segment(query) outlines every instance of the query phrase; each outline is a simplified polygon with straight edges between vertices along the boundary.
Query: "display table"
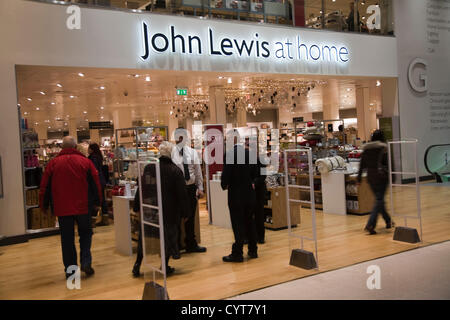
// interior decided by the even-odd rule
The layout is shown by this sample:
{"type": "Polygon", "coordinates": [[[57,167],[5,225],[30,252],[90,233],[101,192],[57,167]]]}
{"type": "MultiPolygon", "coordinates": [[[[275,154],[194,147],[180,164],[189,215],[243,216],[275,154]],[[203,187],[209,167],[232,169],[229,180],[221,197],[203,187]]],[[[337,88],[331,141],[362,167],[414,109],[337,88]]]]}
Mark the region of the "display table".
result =
{"type": "Polygon", "coordinates": [[[221,227],[231,229],[231,223],[228,205],[228,190],[222,190],[221,185],[221,180],[210,180],[210,196],[211,206],[212,224],[221,227]]]}
{"type": "Polygon", "coordinates": [[[132,251],[131,223],[130,218],[130,213],[132,210],[131,203],[134,197],[117,196],[113,196],[113,210],[114,218],[115,240],[116,248],[117,252],[124,255],[131,256],[133,252],[132,251]]]}
{"type": "Polygon", "coordinates": [[[347,213],[346,193],[345,186],[345,171],[332,171],[330,172],[321,174],[322,186],[322,191],[323,211],[324,213],[346,215],[347,213]]]}
{"type": "MultiPolygon", "coordinates": [[[[265,227],[268,229],[276,230],[283,229],[288,227],[287,217],[286,188],[283,186],[272,188],[267,188],[271,195],[269,204],[265,206],[265,211],[271,212],[271,223],[267,222],[264,223],[265,227]]],[[[295,226],[300,223],[300,203],[290,202],[290,210],[291,226],[295,226]]],[[[290,198],[298,200],[300,199],[300,189],[296,188],[290,188],[290,198]]]]}

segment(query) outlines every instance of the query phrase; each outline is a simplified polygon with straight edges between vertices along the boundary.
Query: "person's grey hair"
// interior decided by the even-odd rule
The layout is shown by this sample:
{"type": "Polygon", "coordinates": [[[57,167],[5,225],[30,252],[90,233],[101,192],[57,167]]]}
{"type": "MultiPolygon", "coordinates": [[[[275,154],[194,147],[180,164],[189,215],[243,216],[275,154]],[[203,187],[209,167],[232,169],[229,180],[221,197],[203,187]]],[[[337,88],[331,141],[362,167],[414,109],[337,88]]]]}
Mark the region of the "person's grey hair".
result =
{"type": "Polygon", "coordinates": [[[77,146],[76,142],[74,138],[75,137],[70,136],[66,136],[63,138],[62,147],[63,149],[72,148],[76,148],[77,146]]]}
{"type": "Polygon", "coordinates": [[[172,152],[174,145],[171,143],[167,141],[165,141],[161,143],[159,147],[159,152],[161,156],[165,156],[166,157],[171,158],[172,152]]]}

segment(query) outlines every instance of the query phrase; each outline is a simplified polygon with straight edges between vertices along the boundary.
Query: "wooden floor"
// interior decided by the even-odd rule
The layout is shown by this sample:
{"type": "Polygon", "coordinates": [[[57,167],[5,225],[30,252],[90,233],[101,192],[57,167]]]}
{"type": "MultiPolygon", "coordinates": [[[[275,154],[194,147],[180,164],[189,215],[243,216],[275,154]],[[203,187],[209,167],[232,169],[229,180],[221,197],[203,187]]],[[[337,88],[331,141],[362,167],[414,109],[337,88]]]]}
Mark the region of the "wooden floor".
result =
{"type": "MultiPolygon", "coordinates": [[[[385,230],[383,220],[379,218],[378,235],[367,236],[363,231],[367,216],[343,216],[317,213],[317,229],[319,253],[319,270],[309,271],[289,266],[289,244],[287,230],[275,231],[266,231],[266,244],[259,246],[259,258],[239,264],[227,264],[222,262],[222,256],[229,253],[233,239],[231,230],[208,225],[207,213],[202,209],[201,216],[202,245],[208,246],[208,253],[186,254],[179,260],[171,260],[170,265],[176,268],[176,273],[168,279],[168,290],[171,299],[220,299],[310,275],[385,256],[450,239],[450,187],[423,186],[421,190],[423,225],[423,244],[416,245],[392,241],[393,230],[385,230]]],[[[59,236],[35,239],[25,243],[0,248],[0,299],[141,299],[145,278],[135,279],[130,275],[135,256],[127,257],[115,253],[113,226],[95,228],[92,251],[93,263],[96,273],[92,278],[86,279],[82,277],[81,290],[70,290],[66,288],[60,252],[59,236]]],[[[415,189],[403,188],[395,193],[396,209],[412,215],[416,214],[415,189]]],[[[310,211],[302,208],[302,225],[294,230],[309,233],[310,211]]],[[[292,247],[299,247],[299,243],[291,242],[292,247]]],[[[398,224],[402,219],[396,218],[398,224]]]]}

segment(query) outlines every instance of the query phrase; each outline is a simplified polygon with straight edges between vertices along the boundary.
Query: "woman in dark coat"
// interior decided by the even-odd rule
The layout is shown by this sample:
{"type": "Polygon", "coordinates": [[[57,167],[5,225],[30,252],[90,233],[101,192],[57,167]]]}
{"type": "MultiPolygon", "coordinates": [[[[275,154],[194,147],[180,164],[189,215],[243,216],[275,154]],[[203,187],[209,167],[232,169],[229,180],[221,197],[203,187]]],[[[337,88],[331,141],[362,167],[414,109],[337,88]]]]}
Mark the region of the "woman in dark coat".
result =
{"type": "Polygon", "coordinates": [[[89,146],[88,151],[89,155],[88,157],[93,163],[98,172],[100,184],[102,188],[102,202],[101,206],[102,208],[102,212],[103,216],[108,214],[108,210],[106,200],[104,195],[105,193],[106,179],[103,173],[103,168],[102,170],[103,162],[103,156],[100,149],[98,144],[96,143],[91,143],[89,146]]]}
{"type": "MultiPolygon", "coordinates": [[[[166,267],[166,274],[169,275],[173,273],[175,269],[168,265],[169,258],[179,259],[178,232],[182,217],[185,218],[189,215],[188,209],[188,199],[186,191],[184,176],[182,172],[172,161],[170,156],[172,151],[173,145],[168,142],[163,142],[160,146],[159,151],[161,155],[159,159],[160,167],[161,191],[165,245],[166,267]]],[[[145,166],[141,184],[142,184],[143,203],[155,206],[158,205],[157,199],[156,178],[155,165],[151,165],[145,166]]],[[[143,259],[142,236],[140,227],[137,257],[132,273],[136,277],[140,275],[140,267],[143,259]]],[[[144,207],[144,220],[153,223],[158,224],[157,212],[151,209],[144,207]]],[[[145,234],[148,237],[150,233],[154,233],[155,237],[160,238],[156,228],[144,224],[145,234]]],[[[134,212],[140,212],[139,190],[137,190],[134,202],[134,212]]]]}
{"type": "Polygon", "coordinates": [[[391,228],[393,224],[390,216],[386,210],[384,200],[385,194],[389,181],[387,166],[387,147],[384,135],[381,130],[375,130],[372,135],[371,142],[364,145],[360,165],[358,177],[358,181],[360,184],[363,171],[367,171],[367,176],[368,182],[375,196],[375,203],[366,226],[365,230],[372,234],[376,234],[375,229],[379,212],[381,213],[386,223],[386,228],[391,228]]]}

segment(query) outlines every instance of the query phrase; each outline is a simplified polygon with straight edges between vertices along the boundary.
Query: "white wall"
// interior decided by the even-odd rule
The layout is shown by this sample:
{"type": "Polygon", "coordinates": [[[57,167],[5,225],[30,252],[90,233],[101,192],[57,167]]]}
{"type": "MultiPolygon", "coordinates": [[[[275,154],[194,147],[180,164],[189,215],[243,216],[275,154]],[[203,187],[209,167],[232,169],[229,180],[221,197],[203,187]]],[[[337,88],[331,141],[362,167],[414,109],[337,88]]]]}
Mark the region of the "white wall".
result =
{"type": "MultiPolygon", "coordinates": [[[[259,25],[234,22],[202,20],[198,19],[150,14],[136,14],[111,10],[89,9],[85,8],[81,9],[81,30],[67,30],[66,25],[67,16],[66,6],[38,3],[21,0],[0,0],[0,35],[2,43],[0,53],[0,99],[1,103],[0,132],[0,152],[3,164],[4,199],[0,199],[0,234],[13,235],[25,233],[21,164],[19,125],[16,106],[17,102],[14,65],[73,66],[107,68],[193,70],[216,71],[293,73],[304,74],[325,74],[337,76],[366,76],[397,77],[396,38],[359,35],[300,29],[270,25],[259,25]],[[151,34],[157,31],[168,33],[169,24],[174,25],[177,32],[186,36],[189,33],[207,37],[208,27],[213,29],[217,37],[233,36],[239,39],[252,39],[257,32],[260,38],[271,42],[292,40],[299,36],[308,44],[348,46],[350,60],[346,63],[327,63],[319,62],[309,63],[271,58],[265,59],[253,57],[242,58],[204,55],[191,56],[184,54],[158,54],[153,52],[146,63],[138,56],[143,54],[141,24],[144,19],[149,24],[151,34]]],[[[208,48],[205,40],[204,49],[208,48]]]]}
{"type": "MultiPolygon", "coordinates": [[[[419,139],[418,147],[420,175],[428,175],[424,167],[424,152],[429,145],[443,143],[450,143],[450,11],[448,2],[436,0],[394,0],[395,9],[395,32],[398,42],[399,106],[401,135],[402,139],[411,138],[419,139]],[[423,93],[414,92],[408,81],[408,68],[411,61],[416,58],[421,58],[426,60],[428,64],[425,71],[420,65],[413,73],[414,82],[420,84],[419,77],[421,73],[426,73],[428,86],[428,90],[423,93]],[[447,95],[442,102],[431,102],[432,94],[441,93],[447,95]],[[440,112],[445,113],[440,116],[432,115],[432,106],[443,108],[440,112]],[[434,5],[447,7],[447,11],[442,8],[432,9],[434,5]],[[445,121],[438,125],[430,122],[438,120],[445,121]],[[444,20],[445,23],[434,22],[428,19],[444,20]],[[442,129],[433,129],[433,127],[442,127],[442,129]],[[436,26],[442,29],[436,29],[432,26],[436,26]]],[[[402,149],[403,170],[407,171],[413,167],[411,150],[402,149]]]]}

